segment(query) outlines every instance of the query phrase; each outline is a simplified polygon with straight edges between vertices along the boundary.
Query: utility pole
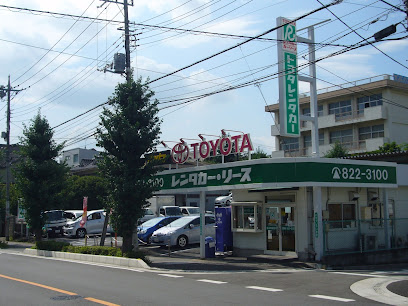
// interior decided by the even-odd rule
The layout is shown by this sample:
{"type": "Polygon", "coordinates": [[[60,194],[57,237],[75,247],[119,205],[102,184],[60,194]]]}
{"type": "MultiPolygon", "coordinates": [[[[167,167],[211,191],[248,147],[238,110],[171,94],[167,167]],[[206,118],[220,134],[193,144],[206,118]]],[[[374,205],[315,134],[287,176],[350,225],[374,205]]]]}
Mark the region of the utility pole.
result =
{"type": "MultiPolygon", "coordinates": [[[[133,6],[133,0],[130,0],[130,3],[128,3],[128,0],[123,0],[123,2],[121,2],[117,0],[100,0],[105,3],[107,2],[119,4],[122,4],[124,8],[124,16],[125,30],[124,28],[125,34],[125,70],[126,80],[129,81],[132,75],[131,67],[130,62],[130,43],[129,28],[128,9],[128,5],[133,6]]],[[[117,73],[116,71],[113,72],[117,73]]]]}
{"type": "Polygon", "coordinates": [[[6,203],[5,226],[5,231],[6,241],[9,241],[9,237],[10,237],[9,233],[10,209],[10,177],[11,179],[10,172],[10,109],[11,91],[18,92],[22,90],[16,90],[11,88],[10,79],[10,74],[8,77],[8,84],[6,90],[4,86],[0,86],[0,98],[3,98],[5,95],[5,90],[7,93],[7,129],[6,133],[2,133],[3,138],[5,138],[7,143],[6,148],[6,203]]]}

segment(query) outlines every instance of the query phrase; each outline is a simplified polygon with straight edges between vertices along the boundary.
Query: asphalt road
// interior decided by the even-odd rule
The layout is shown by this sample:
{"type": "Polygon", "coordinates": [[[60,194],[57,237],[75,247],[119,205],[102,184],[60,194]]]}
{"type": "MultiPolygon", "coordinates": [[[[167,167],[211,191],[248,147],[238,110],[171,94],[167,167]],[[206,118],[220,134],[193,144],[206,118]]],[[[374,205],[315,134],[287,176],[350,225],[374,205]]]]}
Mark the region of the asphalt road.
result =
{"type": "MultiPolygon", "coordinates": [[[[0,305],[92,305],[96,304],[109,305],[272,305],[320,305],[349,303],[360,305],[375,305],[380,303],[360,296],[349,289],[351,285],[368,279],[392,279],[395,272],[343,272],[296,269],[272,269],[261,272],[199,273],[173,273],[169,271],[152,270],[154,271],[103,266],[58,260],[51,258],[41,258],[25,256],[21,254],[0,251],[0,305]]],[[[406,271],[399,271],[397,276],[408,275],[406,271]]]]}

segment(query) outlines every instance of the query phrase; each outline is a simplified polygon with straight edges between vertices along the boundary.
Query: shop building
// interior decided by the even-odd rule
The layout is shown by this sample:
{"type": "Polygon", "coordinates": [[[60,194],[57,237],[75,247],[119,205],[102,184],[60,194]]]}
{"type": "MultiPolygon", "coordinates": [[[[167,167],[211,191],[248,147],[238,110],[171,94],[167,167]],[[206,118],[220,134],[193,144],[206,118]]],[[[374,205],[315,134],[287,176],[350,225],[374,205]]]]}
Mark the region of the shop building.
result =
{"type": "Polygon", "coordinates": [[[156,182],[161,189],[158,194],[198,193],[204,205],[206,192],[217,190],[231,190],[233,195],[232,210],[232,223],[234,254],[239,255],[264,254],[287,255],[297,255],[300,260],[310,260],[323,261],[332,256],[351,254],[355,257],[360,254],[389,251],[397,249],[408,249],[408,170],[408,166],[394,163],[318,158],[274,158],[244,161],[213,165],[163,171],[157,175],[156,182]]]}

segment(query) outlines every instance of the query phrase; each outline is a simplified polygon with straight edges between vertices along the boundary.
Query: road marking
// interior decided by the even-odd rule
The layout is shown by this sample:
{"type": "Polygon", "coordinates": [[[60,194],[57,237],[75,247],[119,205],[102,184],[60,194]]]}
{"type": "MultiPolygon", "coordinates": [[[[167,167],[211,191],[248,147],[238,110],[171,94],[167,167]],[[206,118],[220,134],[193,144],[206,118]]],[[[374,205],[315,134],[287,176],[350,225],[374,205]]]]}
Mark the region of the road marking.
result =
{"type": "Polygon", "coordinates": [[[311,297],[323,299],[338,301],[345,302],[352,302],[356,300],[352,299],[348,299],[336,297],[331,296],[319,295],[309,295],[309,297],[311,297]]]}
{"type": "Polygon", "coordinates": [[[159,274],[157,275],[173,278],[183,278],[184,276],[179,275],[165,274],[159,274]]]}
{"type": "Polygon", "coordinates": [[[372,277],[383,278],[388,276],[382,275],[367,274],[357,273],[341,272],[330,272],[328,273],[339,274],[346,275],[359,276],[368,277],[372,277]]]}
{"type": "Polygon", "coordinates": [[[218,281],[205,279],[201,279],[196,281],[203,282],[204,282],[216,284],[224,284],[228,282],[218,281]]]}
{"type": "MultiPolygon", "coordinates": [[[[0,277],[27,284],[39,287],[53,291],[73,296],[75,296],[79,294],[75,293],[57,288],[33,282],[15,278],[8,276],[0,274],[0,277]]],[[[117,304],[115,304],[101,300],[92,298],[90,297],[86,297],[88,298],[84,298],[84,299],[97,303],[104,305],[111,306],[120,306],[117,304]]]]}
{"type": "Polygon", "coordinates": [[[78,295],[75,293],[64,290],[56,288],[41,284],[24,280],[15,278],[0,274],[0,277],[24,283],[39,287],[41,287],[50,290],[62,293],[69,295],[78,295]]]}
{"type": "Polygon", "coordinates": [[[90,297],[84,298],[86,300],[104,305],[111,306],[121,306],[118,304],[116,304],[101,300],[90,297]]]}
{"type": "Polygon", "coordinates": [[[278,292],[283,291],[282,289],[278,289],[265,287],[253,286],[247,286],[246,288],[258,290],[260,290],[274,292],[278,292]]]}
{"type": "Polygon", "coordinates": [[[370,278],[366,279],[356,282],[350,286],[350,289],[356,294],[362,297],[382,303],[390,305],[408,305],[408,298],[403,296],[398,295],[388,290],[387,287],[391,283],[402,280],[408,280],[408,277],[400,277],[396,278],[395,277],[391,278],[370,278]]]}

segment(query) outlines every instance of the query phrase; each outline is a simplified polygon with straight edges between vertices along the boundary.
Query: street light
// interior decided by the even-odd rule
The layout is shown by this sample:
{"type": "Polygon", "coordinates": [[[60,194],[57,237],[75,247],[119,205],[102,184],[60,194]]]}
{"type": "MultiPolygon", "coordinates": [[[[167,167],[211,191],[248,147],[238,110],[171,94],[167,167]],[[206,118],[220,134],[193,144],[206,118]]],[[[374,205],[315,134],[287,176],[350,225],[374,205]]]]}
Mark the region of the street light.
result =
{"type": "Polygon", "coordinates": [[[198,134],[198,135],[202,141],[206,141],[205,137],[202,135],[209,136],[219,138],[221,138],[221,136],[212,135],[208,134],[198,134]]]}

